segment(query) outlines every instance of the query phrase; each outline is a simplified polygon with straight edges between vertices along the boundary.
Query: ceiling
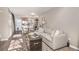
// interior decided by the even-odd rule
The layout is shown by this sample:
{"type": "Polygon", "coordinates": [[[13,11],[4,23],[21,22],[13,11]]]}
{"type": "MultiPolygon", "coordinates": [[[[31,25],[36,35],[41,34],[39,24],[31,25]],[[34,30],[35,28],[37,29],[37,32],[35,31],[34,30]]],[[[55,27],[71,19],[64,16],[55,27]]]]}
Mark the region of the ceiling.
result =
{"type": "Polygon", "coordinates": [[[12,10],[10,11],[14,13],[14,15],[19,16],[27,16],[31,14],[31,13],[35,13],[35,14],[39,15],[53,8],[51,7],[11,7],[8,9],[12,10]]]}

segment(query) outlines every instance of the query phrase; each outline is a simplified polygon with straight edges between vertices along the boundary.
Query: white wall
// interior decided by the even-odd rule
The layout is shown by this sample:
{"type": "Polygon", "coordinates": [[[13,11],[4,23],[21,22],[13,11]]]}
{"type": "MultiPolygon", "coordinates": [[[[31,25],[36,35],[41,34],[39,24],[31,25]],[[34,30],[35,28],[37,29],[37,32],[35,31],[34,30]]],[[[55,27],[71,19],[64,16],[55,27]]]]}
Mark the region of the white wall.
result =
{"type": "Polygon", "coordinates": [[[12,17],[10,13],[8,12],[8,8],[0,8],[0,10],[3,12],[0,12],[0,33],[2,37],[1,36],[2,40],[8,40],[8,39],[12,34],[14,30],[13,26],[12,17]]]}
{"type": "Polygon", "coordinates": [[[52,8],[52,9],[45,13],[44,13],[40,15],[46,17],[47,23],[47,29],[60,29],[64,31],[64,32],[68,34],[68,35],[71,39],[70,40],[70,44],[78,48],[79,48],[79,8],[52,8]]]}

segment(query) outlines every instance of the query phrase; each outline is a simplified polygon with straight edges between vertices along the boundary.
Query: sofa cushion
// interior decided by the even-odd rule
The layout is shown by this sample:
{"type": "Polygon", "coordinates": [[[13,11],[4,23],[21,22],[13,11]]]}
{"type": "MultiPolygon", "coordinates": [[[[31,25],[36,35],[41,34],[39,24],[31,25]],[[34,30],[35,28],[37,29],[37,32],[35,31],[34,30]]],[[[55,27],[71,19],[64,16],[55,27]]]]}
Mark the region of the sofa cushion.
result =
{"type": "Polygon", "coordinates": [[[54,37],[58,36],[62,34],[64,34],[64,32],[60,30],[56,30],[54,36],[54,37]]]}

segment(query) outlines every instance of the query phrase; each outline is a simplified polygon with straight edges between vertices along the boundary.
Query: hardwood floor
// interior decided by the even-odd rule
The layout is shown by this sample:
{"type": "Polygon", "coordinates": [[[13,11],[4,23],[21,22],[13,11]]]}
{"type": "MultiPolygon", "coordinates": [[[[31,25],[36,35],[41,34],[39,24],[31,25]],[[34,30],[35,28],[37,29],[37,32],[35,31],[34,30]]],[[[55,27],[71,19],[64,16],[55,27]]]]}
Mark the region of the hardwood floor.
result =
{"type": "Polygon", "coordinates": [[[8,51],[9,43],[8,39],[7,41],[0,41],[0,51],[8,51]]]}
{"type": "MultiPolygon", "coordinates": [[[[7,41],[0,41],[0,51],[27,51],[26,43],[25,40],[22,39],[22,35],[20,34],[14,34],[13,37],[12,37],[7,41]],[[12,49],[9,49],[10,48],[12,49]]],[[[77,51],[74,49],[69,47],[65,47],[57,50],[55,51],[77,51]]]]}
{"type": "Polygon", "coordinates": [[[76,51],[76,50],[70,47],[66,47],[62,48],[57,50],[58,51],[76,51]]]}

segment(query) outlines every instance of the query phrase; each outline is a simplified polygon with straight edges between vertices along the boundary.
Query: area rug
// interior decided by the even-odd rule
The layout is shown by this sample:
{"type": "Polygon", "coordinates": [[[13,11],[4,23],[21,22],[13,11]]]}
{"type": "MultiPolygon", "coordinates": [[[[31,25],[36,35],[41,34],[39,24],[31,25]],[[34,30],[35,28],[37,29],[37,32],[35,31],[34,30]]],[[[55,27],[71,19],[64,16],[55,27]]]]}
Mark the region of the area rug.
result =
{"type": "Polygon", "coordinates": [[[24,44],[22,37],[22,35],[20,34],[15,34],[12,39],[9,46],[8,51],[24,51],[28,49],[25,49],[24,44]]]}

